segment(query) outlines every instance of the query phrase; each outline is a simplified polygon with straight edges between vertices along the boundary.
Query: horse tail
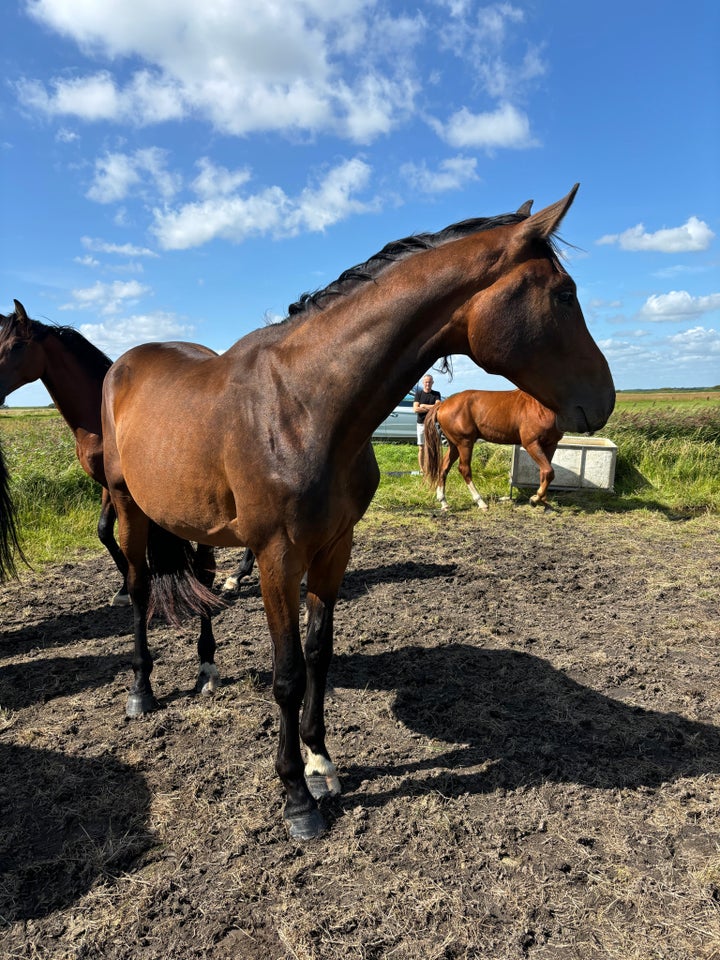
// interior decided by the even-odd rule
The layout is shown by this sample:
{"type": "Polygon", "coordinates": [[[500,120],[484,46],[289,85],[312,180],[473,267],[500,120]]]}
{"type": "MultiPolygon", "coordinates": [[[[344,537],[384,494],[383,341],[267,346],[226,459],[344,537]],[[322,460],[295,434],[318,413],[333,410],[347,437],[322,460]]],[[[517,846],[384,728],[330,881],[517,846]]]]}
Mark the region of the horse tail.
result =
{"type": "Polygon", "coordinates": [[[209,616],[217,608],[223,606],[222,601],[198,579],[196,551],[189,542],[150,521],[148,536],[147,556],[151,579],[148,612],[148,622],[155,612],[162,616],[171,624],[178,625],[184,619],[192,615],[209,616]]]}
{"type": "Polygon", "coordinates": [[[0,450],[0,584],[18,575],[14,557],[19,556],[23,562],[29,565],[19,544],[16,521],[16,509],[10,491],[9,476],[1,447],[0,450]]]}
{"type": "Polygon", "coordinates": [[[435,405],[427,414],[424,422],[425,426],[423,452],[422,457],[424,478],[431,487],[436,487],[440,483],[442,460],[442,448],[437,415],[439,406],[435,405]]]}

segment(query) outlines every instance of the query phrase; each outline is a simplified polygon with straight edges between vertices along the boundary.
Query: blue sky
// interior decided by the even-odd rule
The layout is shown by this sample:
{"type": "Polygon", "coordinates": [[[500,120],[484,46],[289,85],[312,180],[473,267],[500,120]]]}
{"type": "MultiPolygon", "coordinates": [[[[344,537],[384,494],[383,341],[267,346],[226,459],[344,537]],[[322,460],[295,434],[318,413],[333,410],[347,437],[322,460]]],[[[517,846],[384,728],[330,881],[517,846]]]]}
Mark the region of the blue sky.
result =
{"type": "MultiPolygon", "coordinates": [[[[422,0],[418,3],[309,0],[7,0],[3,5],[0,101],[3,214],[0,312],[9,312],[16,297],[35,318],[74,326],[114,358],[135,343],[160,339],[194,340],[220,351],[268,319],[281,318],[300,293],[322,287],[393,239],[441,228],[458,220],[507,212],[533,197],[536,210],[562,197],[577,180],[582,187],[562,228],[588,326],[606,354],[619,389],[720,384],[720,207],[719,200],[720,6],[715,0],[644,4],[558,0],[488,4],[461,0],[422,0]]],[[[457,357],[453,382],[435,375],[443,396],[461,389],[510,386],[457,357]]],[[[12,406],[49,403],[42,385],[31,385],[10,396],[12,406]]]]}

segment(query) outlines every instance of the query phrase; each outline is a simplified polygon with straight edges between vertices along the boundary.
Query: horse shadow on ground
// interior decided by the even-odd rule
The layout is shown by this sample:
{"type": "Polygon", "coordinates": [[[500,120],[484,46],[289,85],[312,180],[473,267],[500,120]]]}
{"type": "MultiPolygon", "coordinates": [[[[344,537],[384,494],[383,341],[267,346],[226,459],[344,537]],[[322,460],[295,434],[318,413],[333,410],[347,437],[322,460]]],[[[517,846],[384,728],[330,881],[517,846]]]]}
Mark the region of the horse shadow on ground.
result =
{"type": "Polygon", "coordinates": [[[0,634],[0,660],[20,655],[38,647],[46,649],[67,646],[90,639],[103,639],[116,636],[128,636],[128,644],[132,644],[132,611],[130,607],[113,607],[108,603],[91,609],[50,615],[34,623],[8,630],[3,630],[0,634]]]}
{"type": "MultiPolygon", "coordinates": [[[[543,659],[526,653],[453,644],[436,648],[414,646],[387,653],[337,655],[330,670],[334,686],[395,691],[394,713],[406,727],[434,741],[433,757],[398,763],[392,773],[408,776],[398,792],[416,793],[437,790],[452,797],[551,782],[582,784],[599,789],[653,787],[680,777],[720,773],[720,728],[675,715],[628,705],[575,682],[543,659]]],[[[389,774],[386,767],[353,767],[351,758],[347,785],[356,790],[362,781],[389,774]]],[[[368,803],[383,803],[382,796],[367,796],[368,803]]]]}
{"type": "Polygon", "coordinates": [[[143,777],[126,765],[109,756],[91,759],[67,756],[53,751],[0,744],[0,769],[3,773],[0,789],[0,807],[3,813],[0,835],[0,928],[16,921],[43,917],[74,902],[99,878],[118,877],[143,852],[152,845],[153,839],[147,828],[150,794],[143,777]]]}
{"type": "Polygon", "coordinates": [[[0,665],[0,708],[17,711],[36,703],[46,703],[58,697],[66,697],[109,684],[119,673],[127,670],[130,656],[129,650],[126,654],[91,655],[72,657],[41,658],[20,664],[0,665]]]}

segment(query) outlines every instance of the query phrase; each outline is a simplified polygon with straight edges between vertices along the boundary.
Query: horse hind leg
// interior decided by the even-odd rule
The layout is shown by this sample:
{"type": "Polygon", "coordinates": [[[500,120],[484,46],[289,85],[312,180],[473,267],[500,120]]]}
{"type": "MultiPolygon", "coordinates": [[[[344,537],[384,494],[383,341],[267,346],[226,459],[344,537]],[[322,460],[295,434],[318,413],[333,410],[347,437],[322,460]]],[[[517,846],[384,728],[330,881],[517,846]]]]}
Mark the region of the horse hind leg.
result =
{"type": "Polygon", "coordinates": [[[255,558],[253,552],[247,547],[236,571],[227,578],[222,588],[223,592],[233,593],[238,589],[240,581],[251,573],[254,565],[255,558]]]}
{"type": "MultiPolygon", "coordinates": [[[[195,686],[195,692],[205,695],[211,695],[215,693],[219,684],[219,671],[215,663],[216,642],[214,636],[210,611],[200,615],[200,632],[197,647],[200,664],[199,672],[195,686]]],[[[213,548],[205,545],[198,545],[194,564],[196,576],[203,586],[210,590],[214,582],[216,571],[215,557],[213,548]]]]}
{"type": "Polygon", "coordinates": [[[114,536],[114,527],[116,515],[108,490],[103,489],[100,516],[97,528],[98,537],[100,541],[110,554],[122,577],[122,585],[110,601],[112,606],[127,606],[131,604],[127,583],[128,564],[114,536]]]}
{"type": "Polygon", "coordinates": [[[459,456],[458,448],[448,440],[448,449],[443,459],[440,474],[440,480],[436,490],[436,497],[443,511],[450,509],[446,499],[446,485],[447,477],[452,466],[459,456]]]}
{"type": "Polygon", "coordinates": [[[122,519],[120,523],[121,541],[128,564],[127,585],[132,604],[134,627],[134,648],[132,662],[134,681],[129,693],[126,708],[126,715],[132,719],[158,709],[159,705],[154,695],[150,679],[153,668],[153,661],[148,649],[147,636],[147,626],[150,589],[150,577],[146,557],[147,534],[149,521],[133,503],[126,505],[126,515],[133,514],[132,522],[123,530],[122,519]]]}

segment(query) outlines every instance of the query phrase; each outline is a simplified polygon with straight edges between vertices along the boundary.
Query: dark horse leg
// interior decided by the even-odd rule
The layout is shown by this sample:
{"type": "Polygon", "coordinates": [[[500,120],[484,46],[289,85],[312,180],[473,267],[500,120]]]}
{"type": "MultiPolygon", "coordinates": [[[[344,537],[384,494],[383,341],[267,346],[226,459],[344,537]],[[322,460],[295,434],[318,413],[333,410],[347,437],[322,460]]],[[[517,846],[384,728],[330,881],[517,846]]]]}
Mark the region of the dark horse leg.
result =
{"type": "Polygon", "coordinates": [[[474,440],[468,441],[463,440],[458,445],[460,459],[458,468],[477,507],[482,510],[487,510],[488,507],[473,483],[471,464],[474,440]]]}
{"type": "Polygon", "coordinates": [[[303,573],[304,561],[290,543],[280,535],[258,555],[262,594],[273,647],[273,692],[280,711],[280,734],[275,766],[286,793],[286,801],[283,813],[291,838],[308,839],[321,835],[326,829],[325,822],[309,789],[304,776],[304,764],[300,746],[300,710],[307,687],[306,666],[301,643],[299,624],[300,584],[303,573]]]}
{"type": "Polygon", "coordinates": [[[103,488],[100,517],[98,523],[97,531],[100,541],[108,551],[113,559],[123,579],[122,586],[112,599],[111,604],[117,606],[130,604],[127,583],[128,564],[126,559],[114,537],[114,527],[116,516],[115,510],[108,491],[103,488]]]}
{"type": "Polygon", "coordinates": [[[253,568],[255,559],[253,552],[248,548],[246,548],[237,570],[227,578],[223,586],[223,591],[231,592],[237,590],[239,583],[242,579],[250,574],[253,568]]]}
{"type": "MultiPolygon", "coordinates": [[[[200,668],[194,691],[206,695],[214,693],[217,688],[219,676],[219,672],[214,660],[216,645],[212,627],[210,612],[201,614],[200,619],[200,633],[197,646],[200,668]]],[[[198,544],[194,563],[195,573],[198,579],[209,591],[212,587],[216,572],[215,556],[213,548],[202,544],[198,544]]]]}
{"type": "Polygon", "coordinates": [[[538,439],[527,444],[525,448],[538,467],[540,474],[540,485],[537,491],[530,499],[530,503],[534,506],[542,503],[547,506],[547,490],[555,475],[551,462],[552,457],[558,444],[553,444],[544,447],[538,439]]]}
{"type": "Polygon", "coordinates": [[[305,650],[307,685],[300,727],[300,735],[307,749],[305,776],[310,791],[316,799],[341,794],[341,788],[335,764],[331,760],[325,741],[326,734],[324,708],[327,677],[333,651],[333,614],[338,591],[349,559],[352,542],[352,527],[344,536],[314,558],[307,575],[307,630],[305,650]]]}
{"type": "Polygon", "coordinates": [[[134,648],[132,662],[134,681],[129,693],[126,709],[127,717],[137,717],[158,708],[150,680],[153,664],[147,644],[147,626],[150,591],[150,578],[146,555],[149,526],[149,520],[129,497],[122,497],[122,513],[119,512],[119,530],[121,545],[128,562],[128,572],[127,583],[133,611],[134,637],[134,648]]]}

